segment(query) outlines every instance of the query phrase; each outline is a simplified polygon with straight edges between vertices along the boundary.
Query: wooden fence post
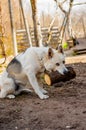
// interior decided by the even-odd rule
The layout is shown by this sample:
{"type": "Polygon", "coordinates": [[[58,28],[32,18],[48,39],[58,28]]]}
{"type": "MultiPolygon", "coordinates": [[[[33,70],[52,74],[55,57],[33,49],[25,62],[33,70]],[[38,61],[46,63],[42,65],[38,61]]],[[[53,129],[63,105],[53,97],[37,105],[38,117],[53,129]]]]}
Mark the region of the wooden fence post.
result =
{"type": "Polygon", "coordinates": [[[32,45],[31,39],[30,32],[27,19],[26,16],[24,9],[22,0],[19,0],[21,8],[22,13],[25,26],[26,33],[27,35],[27,39],[30,46],[32,46],[32,45]]]}
{"type": "Polygon", "coordinates": [[[36,4],[37,0],[30,0],[31,4],[32,12],[33,23],[34,29],[34,35],[36,43],[36,46],[43,46],[42,43],[42,38],[41,29],[40,20],[38,15],[37,8],[36,4]]]}
{"type": "Polygon", "coordinates": [[[16,33],[14,20],[13,13],[12,4],[12,0],[8,0],[9,9],[10,17],[11,28],[12,34],[13,45],[14,55],[15,57],[18,53],[17,46],[16,33]]]}

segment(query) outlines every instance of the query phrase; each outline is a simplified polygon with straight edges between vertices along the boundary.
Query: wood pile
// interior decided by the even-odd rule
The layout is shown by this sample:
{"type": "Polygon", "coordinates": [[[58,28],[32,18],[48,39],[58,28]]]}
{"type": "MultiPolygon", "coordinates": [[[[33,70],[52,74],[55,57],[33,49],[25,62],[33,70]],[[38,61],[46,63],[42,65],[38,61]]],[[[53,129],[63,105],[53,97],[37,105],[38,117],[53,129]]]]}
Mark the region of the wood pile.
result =
{"type": "Polygon", "coordinates": [[[85,54],[86,54],[86,48],[82,49],[75,49],[73,50],[76,55],[85,54]]]}

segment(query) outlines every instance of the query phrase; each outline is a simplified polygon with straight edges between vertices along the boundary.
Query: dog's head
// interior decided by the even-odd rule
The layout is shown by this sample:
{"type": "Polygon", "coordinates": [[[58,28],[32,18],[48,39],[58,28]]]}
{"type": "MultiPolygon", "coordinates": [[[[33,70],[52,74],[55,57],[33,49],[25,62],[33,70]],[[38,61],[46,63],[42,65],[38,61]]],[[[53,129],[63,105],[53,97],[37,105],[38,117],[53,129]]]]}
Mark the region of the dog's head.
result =
{"type": "Polygon", "coordinates": [[[66,72],[68,71],[67,68],[65,66],[65,56],[61,45],[59,45],[58,50],[59,51],[49,48],[48,51],[47,55],[44,60],[44,65],[46,70],[52,72],[53,71],[57,71],[62,74],[68,73],[66,72]]]}

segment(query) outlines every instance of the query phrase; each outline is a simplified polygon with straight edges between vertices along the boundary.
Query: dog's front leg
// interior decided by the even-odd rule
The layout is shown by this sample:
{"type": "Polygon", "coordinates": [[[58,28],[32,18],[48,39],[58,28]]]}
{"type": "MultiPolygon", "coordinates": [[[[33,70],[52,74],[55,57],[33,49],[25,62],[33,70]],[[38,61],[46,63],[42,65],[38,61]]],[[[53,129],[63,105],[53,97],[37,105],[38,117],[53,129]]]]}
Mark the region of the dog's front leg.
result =
{"type": "Polygon", "coordinates": [[[31,85],[32,85],[33,88],[36,93],[40,98],[41,99],[46,99],[50,96],[47,95],[45,95],[41,92],[43,91],[40,91],[40,88],[38,84],[37,79],[35,75],[36,74],[30,73],[27,75],[31,85]]]}

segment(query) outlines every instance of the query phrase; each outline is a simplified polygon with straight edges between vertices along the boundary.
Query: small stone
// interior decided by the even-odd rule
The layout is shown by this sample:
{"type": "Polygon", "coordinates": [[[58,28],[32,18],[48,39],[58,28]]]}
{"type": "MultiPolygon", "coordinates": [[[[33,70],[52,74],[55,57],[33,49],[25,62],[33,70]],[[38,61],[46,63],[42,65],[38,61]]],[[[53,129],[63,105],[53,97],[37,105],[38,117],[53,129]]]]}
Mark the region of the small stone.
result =
{"type": "Polygon", "coordinates": [[[18,128],[16,125],[15,129],[17,130],[18,128]]]}
{"type": "Polygon", "coordinates": [[[66,126],[67,129],[70,129],[72,127],[70,126],[66,126]]]}
{"type": "Polygon", "coordinates": [[[27,128],[25,128],[25,130],[30,130],[27,128]]]}

